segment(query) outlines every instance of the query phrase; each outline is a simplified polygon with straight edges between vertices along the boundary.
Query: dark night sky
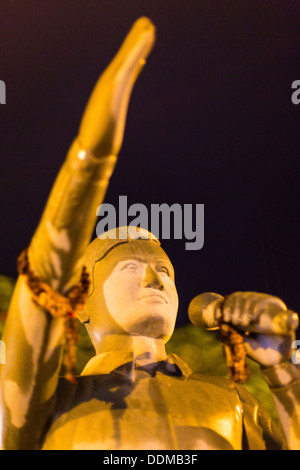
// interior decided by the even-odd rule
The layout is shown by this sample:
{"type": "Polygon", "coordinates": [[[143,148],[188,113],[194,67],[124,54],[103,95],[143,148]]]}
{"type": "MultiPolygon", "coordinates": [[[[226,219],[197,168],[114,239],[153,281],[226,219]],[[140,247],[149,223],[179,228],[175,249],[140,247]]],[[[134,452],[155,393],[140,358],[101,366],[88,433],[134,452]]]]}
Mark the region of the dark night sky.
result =
{"type": "Polygon", "coordinates": [[[156,45],[135,88],[130,105],[124,142],[105,202],[117,204],[119,195],[128,195],[128,204],[139,202],[149,207],[153,203],[205,203],[205,245],[201,251],[185,251],[185,240],[163,240],[163,246],[173,261],[180,298],[179,326],[187,322],[187,304],[198,292],[213,291],[226,294],[239,290],[250,290],[270,293],[281,297],[292,310],[300,311],[299,288],[299,121],[300,107],[291,103],[291,83],[300,78],[300,3],[296,0],[274,1],[160,0],[119,0],[115,1],[67,0],[0,0],[0,79],[5,81],[7,89],[7,104],[1,106],[0,148],[1,152],[1,273],[16,278],[15,260],[20,252],[29,242],[41,214],[52,184],[69,146],[76,134],[81,115],[90,92],[99,75],[114,55],[134,20],[143,15],[150,17],[158,29],[156,45]]]}

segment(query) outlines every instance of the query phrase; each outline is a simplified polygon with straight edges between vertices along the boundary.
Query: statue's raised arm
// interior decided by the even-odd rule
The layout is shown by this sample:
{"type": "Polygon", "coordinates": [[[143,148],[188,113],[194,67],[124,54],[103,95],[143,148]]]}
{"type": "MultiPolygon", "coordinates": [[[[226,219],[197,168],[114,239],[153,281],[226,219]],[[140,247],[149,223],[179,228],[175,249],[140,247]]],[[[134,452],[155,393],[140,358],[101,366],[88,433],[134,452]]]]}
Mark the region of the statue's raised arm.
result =
{"type": "Polygon", "coordinates": [[[147,18],[140,18],[134,25],[116,56],[101,76],[93,91],[83,116],[78,135],[71,147],[53,188],[40,224],[34,236],[29,249],[30,262],[41,278],[63,293],[77,281],[80,273],[79,261],[91,237],[94,228],[97,207],[103,201],[110,177],[113,171],[122,142],[128,105],[132,89],[137,78],[154,43],[154,27],[147,18]]]}
{"type": "MultiPolygon", "coordinates": [[[[39,225],[33,237],[28,250],[28,256],[31,272],[52,289],[63,295],[78,282],[82,268],[82,255],[92,236],[96,219],[96,209],[103,201],[110,178],[113,171],[122,142],[127,110],[131,92],[134,84],[154,43],[155,33],[154,27],[148,18],[140,18],[133,26],[116,56],[101,76],[94,89],[83,116],[78,135],[71,146],[66,159],[58,175],[39,225]]],[[[5,449],[21,449],[30,448],[32,442],[39,446],[48,417],[51,400],[56,390],[64,340],[64,318],[52,318],[46,311],[34,302],[22,276],[18,281],[11,304],[3,338],[7,350],[6,365],[1,369],[0,412],[1,447],[5,449]]]]}

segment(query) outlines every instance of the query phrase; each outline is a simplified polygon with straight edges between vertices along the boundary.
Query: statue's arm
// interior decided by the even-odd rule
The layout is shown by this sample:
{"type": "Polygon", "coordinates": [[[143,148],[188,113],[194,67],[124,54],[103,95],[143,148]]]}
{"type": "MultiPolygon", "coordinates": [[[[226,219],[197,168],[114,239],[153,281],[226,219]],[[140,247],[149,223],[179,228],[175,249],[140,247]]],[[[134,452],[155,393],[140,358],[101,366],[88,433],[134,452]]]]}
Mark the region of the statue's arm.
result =
{"type": "MultiPolygon", "coordinates": [[[[237,330],[243,331],[243,341],[248,356],[261,365],[263,374],[269,386],[275,401],[287,444],[289,449],[300,450],[300,369],[292,362],[299,361],[292,352],[292,348],[295,341],[295,333],[299,325],[299,319],[296,313],[288,309],[282,300],[277,297],[266,294],[254,292],[235,292],[225,299],[221,296],[214,294],[214,300],[204,316],[199,319],[211,327],[218,326],[217,319],[231,324],[237,330]]],[[[194,305],[195,313],[203,300],[196,297],[194,305]]]]}
{"type": "MultiPolygon", "coordinates": [[[[95,87],[83,116],[78,135],[70,148],[66,160],[59,173],[50,195],[42,218],[29,246],[28,254],[31,270],[52,288],[64,294],[78,282],[81,273],[83,253],[91,238],[96,220],[96,209],[102,202],[121,147],[129,99],[135,81],[152,47],[154,40],[154,27],[148,19],[142,17],[134,25],[116,56],[100,78],[95,87]]],[[[39,445],[50,413],[50,405],[56,389],[64,339],[64,319],[54,318],[32,301],[30,292],[21,276],[18,280],[11,304],[3,337],[6,348],[6,364],[1,366],[0,403],[0,416],[1,444],[4,449],[29,448],[39,445]]]]}
{"type": "Polygon", "coordinates": [[[114,59],[101,76],[93,91],[86,108],[79,128],[79,132],[69,151],[65,162],[56,180],[39,226],[32,240],[29,250],[30,262],[39,276],[53,287],[63,293],[78,281],[81,270],[80,260],[87,245],[91,240],[96,218],[96,209],[103,201],[110,178],[113,171],[122,142],[129,99],[134,84],[152,47],[154,40],[154,27],[148,19],[142,17],[134,25],[114,59]]]}
{"type": "Polygon", "coordinates": [[[262,370],[264,376],[269,386],[273,396],[289,449],[292,450],[300,450],[300,371],[298,367],[291,362],[283,362],[281,364],[268,368],[262,370]]]}

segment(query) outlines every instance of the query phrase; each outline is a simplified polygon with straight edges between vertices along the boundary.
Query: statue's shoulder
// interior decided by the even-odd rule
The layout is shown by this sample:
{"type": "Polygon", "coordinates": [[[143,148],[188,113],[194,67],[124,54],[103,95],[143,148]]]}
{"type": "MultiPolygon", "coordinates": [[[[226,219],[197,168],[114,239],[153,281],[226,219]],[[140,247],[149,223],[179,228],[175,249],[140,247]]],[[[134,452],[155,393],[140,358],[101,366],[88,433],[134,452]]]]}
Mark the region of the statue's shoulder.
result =
{"type": "Polygon", "coordinates": [[[229,379],[225,377],[216,375],[204,374],[199,372],[195,373],[185,361],[181,357],[174,353],[168,354],[168,361],[176,364],[179,368],[182,374],[183,379],[193,383],[197,386],[210,386],[219,387],[223,389],[230,391],[234,390],[234,383],[229,379]]]}
{"type": "Polygon", "coordinates": [[[192,380],[199,383],[207,386],[211,385],[212,386],[216,386],[229,391],[235,391],[236,388],[234,382],[233,382],[229,379],[225,377],[207,374],[196,373],[192,373],[189,377],[189,380],[192,380]]]}

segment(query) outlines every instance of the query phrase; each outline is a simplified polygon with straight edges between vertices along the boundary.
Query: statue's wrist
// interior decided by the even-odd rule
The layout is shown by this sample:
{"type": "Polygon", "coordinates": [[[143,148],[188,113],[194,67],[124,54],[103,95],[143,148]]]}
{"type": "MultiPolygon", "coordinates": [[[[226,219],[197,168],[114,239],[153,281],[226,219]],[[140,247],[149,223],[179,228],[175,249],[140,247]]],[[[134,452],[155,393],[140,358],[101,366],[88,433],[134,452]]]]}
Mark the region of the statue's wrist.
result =
{"type": "Polygon", "coordinates": [[[300,372],[298,368],[291,362],[286,361],[274,366],[270,367],[265,367],[267,368],[262,367],[262,372],[264,377],[270,388],[276,388],[283,387],[289,385],[297,380],[300,380],[300,372]]]}
{"type": "Polygon", "coordinates": [[[80,179],[87,180],[108,180],[113,172],[117,160],[117,156],[112,154],[108,155],[98,156],[92,151],[81,144],[79,138],[76,138],[73,142],[68,152],[66,162],[71,172],[76,174],[80,179]]]}

